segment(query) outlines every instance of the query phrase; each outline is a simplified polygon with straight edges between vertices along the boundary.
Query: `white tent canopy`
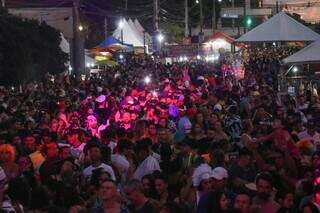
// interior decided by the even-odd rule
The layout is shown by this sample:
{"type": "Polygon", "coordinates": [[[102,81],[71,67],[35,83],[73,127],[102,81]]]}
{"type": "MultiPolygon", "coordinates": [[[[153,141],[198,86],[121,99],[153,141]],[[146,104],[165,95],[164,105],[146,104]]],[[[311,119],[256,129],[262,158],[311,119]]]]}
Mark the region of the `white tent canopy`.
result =
{"type": "Polygon", "coordinates": [[[133,19],[129,19],[128,22],[128,23],[131,28],[135,33],[138,37],[140,41],[142,39],[143,42],[143,34],[142,36],[140,32],[136,27],[136,26],[132,20],[133,19]]]}
{"type": "Polygon", "coordinates": [[[121,41],[121,32],[122,30],[123,39],[123,43],[130,44],[134,46],[135,47],[143,47],[143,40],[140,35],[138,35],[135,29],[134,30],[124,18],[123,21],[123,25],[122,29],[119,27],[114,31],[113,36],[121,41]]]}
{"type": "Polygon", "coordinates": [[[59,44],[61,50],[65,53],[70,54],[70,47],[69,43],[62,33],[60,33],[61,40],[60,45],[59,44]]]}
{"type": "Polygon", "coordinates": [[[283,12],[279,12],[267,21],[261,24],[237,39],[237,42],[264,42],[285,41],[314,41],[320,38],[320,35],[310,29],[289,16],[283,12]]]}
{"type": "Polygon", "coordinates": [[[143,37],[145,32],[146,39],[150,42],[151,42],[152,38],[149,33],[147,33],[138,20],[139,19],[135,19],[134,22],[134,24],[136,28],[140,33],[143,37]]]}
{"type": "Polygon", "coordinates": [[[320,63],[320,39],[316,41],[304,48],[292,55],[284,59],[283,61],[285,64],[289,64],[308,63],[313,63],[317,62],[320,63]]]}

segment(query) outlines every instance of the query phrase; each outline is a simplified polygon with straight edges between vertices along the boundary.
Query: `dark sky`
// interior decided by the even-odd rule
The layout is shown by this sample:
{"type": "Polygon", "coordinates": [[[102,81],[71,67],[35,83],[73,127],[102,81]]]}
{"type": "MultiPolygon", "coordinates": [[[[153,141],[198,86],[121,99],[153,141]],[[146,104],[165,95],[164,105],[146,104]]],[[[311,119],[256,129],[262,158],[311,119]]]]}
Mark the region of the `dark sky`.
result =
{"type": "MultiPolygon", "coordinates": [[[[83,15],[96,22],[103,20],[106,15],[112,24],[113,23],[120,18],[121,14],[131,18],[138,18],[140,22],[144,24],[146,28],[152,28],[153,0],[128,0],[128,11],[126,12],[124,8],[125,4],[125,0],[81,0],[81,10],[83,15]]],[[[184,19],[184,0],[159,0],[160,4],[160,16],[163,21],[173,23],[183,23],[184,19]]],[[[7,7],[47,7],[45,6],[55,7],[72,6],[73,0],[6,0],[7,7]]],[[[190,16],[200,17],[196,8],[190,12],[190,16]]],[[[195,4],[195,0],[189,0],[190,8],[195,4]]],[[[210,6],[206,6],[204,2],[204,10],[210,8],[210,6]]],[[[202,0],[208,3],[212,2],[212,0],[202,0]]]]}
{"type": "MultiPolygon", "coordinates": [[[[87,23],[90,30],[90,38],[95,38],[87,40],[93,40],[93,44],[103,36],[104,28],[104,19],[107,18],[108,22],[108,31],[111,33],[115,28],[121,16],[133,18],[131,19],[137,18],[143,26],[149,33],[153,31],[153,0],[128,0],[128,11],[125,10],[125,0],[81,0],[81,13],[82,19],[87,23]]],[[[160,4],[160,22],[167,25],[177,24],[182,25],[184,24],[184,0],[159,0],[160,4]]],[[[61,7],[72,6],[74,0],[6,0],[7,7],[61,7]]],[[[198,6],[195,5],[195,0],[189,0],[191,9],[190,14],[190,24],[194,25],[199,23],[199,11],[198,6]]],[[[212,0],[203,0],[204,4],[204,12],[205,18],[204,22],[210,22],[211,18],[210,17],[211,12],[210,9],[212,0]]]]}

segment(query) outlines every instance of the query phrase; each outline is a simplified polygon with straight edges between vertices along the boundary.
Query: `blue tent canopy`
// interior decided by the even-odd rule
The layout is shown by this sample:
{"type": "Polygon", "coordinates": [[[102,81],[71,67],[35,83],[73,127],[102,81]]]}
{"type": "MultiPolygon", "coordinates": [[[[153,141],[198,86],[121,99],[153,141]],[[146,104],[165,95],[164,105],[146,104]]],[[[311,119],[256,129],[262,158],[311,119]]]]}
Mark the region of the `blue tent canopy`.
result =
{"type": "Polygon", "coordinates": [[[112,36],[110,36],[107,38],[101,43],[97,46],[94,48],[107,48],[114,45],[121,45],[128,46],[126,47],[130,47],[133,45],[123,43],[123,44],[122,43],[121,41],[112,36]]]}

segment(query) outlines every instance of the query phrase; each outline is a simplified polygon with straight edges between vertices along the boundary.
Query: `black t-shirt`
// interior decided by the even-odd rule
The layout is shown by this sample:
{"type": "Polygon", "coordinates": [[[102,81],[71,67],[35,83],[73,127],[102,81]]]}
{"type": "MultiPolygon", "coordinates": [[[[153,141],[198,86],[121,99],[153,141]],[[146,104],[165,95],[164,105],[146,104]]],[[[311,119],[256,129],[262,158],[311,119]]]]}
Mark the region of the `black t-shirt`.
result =
{"type": "MultiPolygon", "coordinates": [[[[246,181],[250,182],[254,182],[257,172],[254,166],[252,165],[249,166],[245,168],[240,167],[237,163],[235,163],[230,167],[229,171],[230,175],[230,180],[232,183],[235,178],[240,178],[246,181]]],[[[236,192],[238,190],[233,187],[233,188],[236,192]]]]}
{"type": "Polygon", "coordinates": [[[129,208],[131,213],[155,213],[157,212],[156,203],[156,202],[150,199],[144,204],[144,206],[138,210],[136,209],[131,205],[129,208]]]}

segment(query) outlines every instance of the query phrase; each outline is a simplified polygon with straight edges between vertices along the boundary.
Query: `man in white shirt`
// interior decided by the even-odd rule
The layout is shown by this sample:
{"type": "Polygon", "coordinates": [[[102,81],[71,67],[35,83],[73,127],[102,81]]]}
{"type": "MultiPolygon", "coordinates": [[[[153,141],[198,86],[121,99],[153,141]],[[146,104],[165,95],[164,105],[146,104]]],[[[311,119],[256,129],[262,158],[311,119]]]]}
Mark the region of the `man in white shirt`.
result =
{"type": "Polygon", "coordinates": [[[109,174],[111,179],[115,181],[116,181],[115,175],[113,170],[112,167],[106,164],[102,163],[101,159],[102,157],[100,147],[99,149],[98,145],[90,145],[92,146],[88,149],[88,153],[91,161],[91,165],[83,170],[83,175],[85,179],[86,180],[90,180],[92,174],[95,169],[101,168],[109,174]]]}
{"type": "Polygon", "coordinates": [[[132,150],[132,146],[133,144],[129,141],[125,139],[122,139],[118,142],[117,147],[118,152],[115,154],[111,155],[111,159],[112,163],[116,166],[121,175],[122,182],[126,182],[127,179],[131,177],[128,177],[130,174],[129,170],[131,166],[129,161],[128,161],[126,156],[129,155],[132,150]]]}
{"type": "Polygon", "coordinates": [[[156,171],[161,171],[160,168],[158,161],[151,155],[151,151],[150,147],[152,143],[151,139],[147,138],[146,138],[137,142],[136,147],[136,152],[139,162],[140,162],[138,166],[133,175],[133,178],[136,179],[141,180],[143,176],[150,174],[151,174],[156,171]]]}
{"type": "Polygon", "coordinates": [[[299,133],[298,136],[299,139],[302,140],[304,139],[312,141],[313,144],[317,146],[320,146],[320,134],[316,131],[315,127],[315,123],[313,121],[309,121],[306,126],[307,129],[306,130],[299,133]]]}

